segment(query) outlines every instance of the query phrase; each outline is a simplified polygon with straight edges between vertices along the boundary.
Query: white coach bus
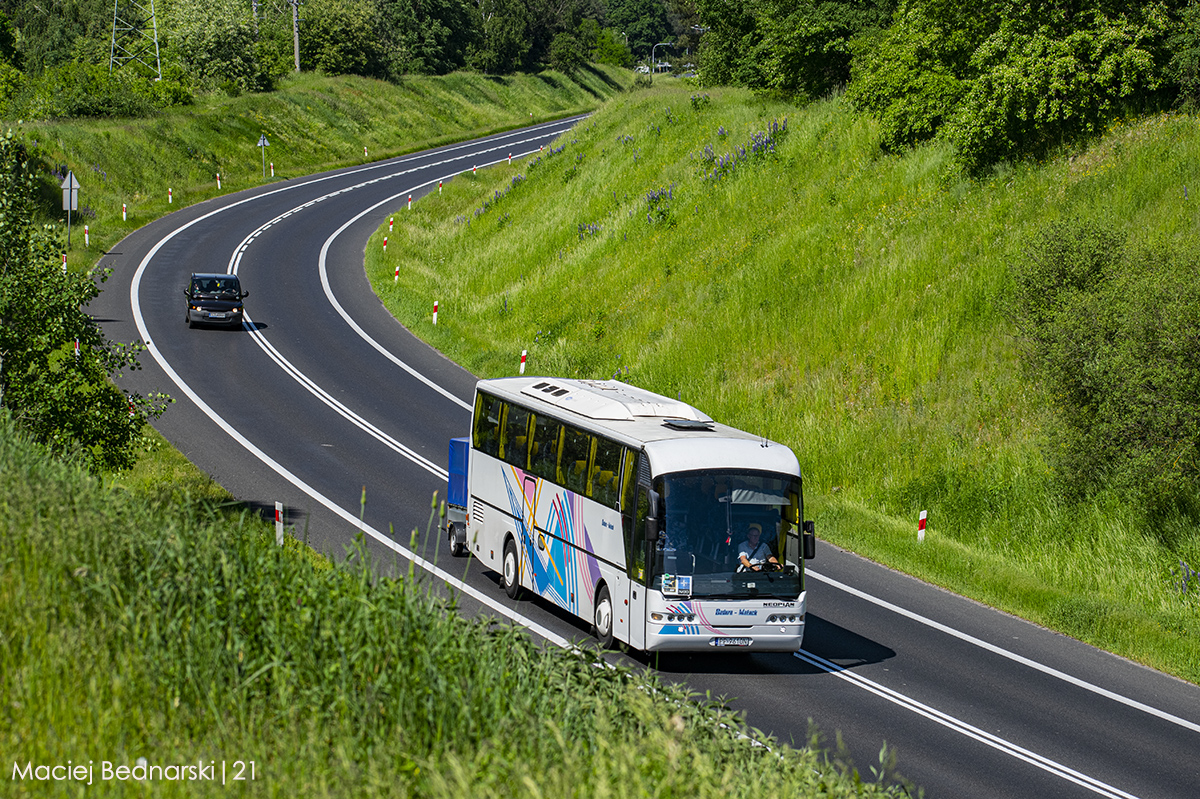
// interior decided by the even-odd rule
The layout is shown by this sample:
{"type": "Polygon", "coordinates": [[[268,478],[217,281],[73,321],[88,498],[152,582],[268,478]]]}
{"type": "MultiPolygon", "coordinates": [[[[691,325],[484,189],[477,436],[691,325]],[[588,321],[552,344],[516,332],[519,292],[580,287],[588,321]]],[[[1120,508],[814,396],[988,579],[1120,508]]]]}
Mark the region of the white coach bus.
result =
{"type": "Polygon", "coordinates": [[[805,621],[804,559],[814,557],[813,523],[803,520],[802,480],[797,458],[788,447],[715,422],[692,406],[621,382],[519,377],[478,382],[470,438],[452,439],[448,522],[445,529],[454,555],[469,553],[497,572],[510,598],[527,590],[590,622],[604,647],[619,641],[641,650],[703,650],[727,646],[754,651],[796,651],[801,645],[805,621]]]}

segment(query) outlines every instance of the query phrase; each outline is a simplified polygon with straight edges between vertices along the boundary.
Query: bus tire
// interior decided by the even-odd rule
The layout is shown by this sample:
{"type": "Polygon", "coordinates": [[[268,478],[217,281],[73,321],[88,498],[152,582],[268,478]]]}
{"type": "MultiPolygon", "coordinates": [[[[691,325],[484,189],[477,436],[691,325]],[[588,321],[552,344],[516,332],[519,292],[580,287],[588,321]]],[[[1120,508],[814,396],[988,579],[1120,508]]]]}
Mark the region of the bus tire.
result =
{"type": "Polygon", "coordinates": [[[611,649],[614,643],[613,606],[607,586],[602,586],[597,595],[594,608],[594,631],[603,649],[611,649]]]}
{"type": "Polygon", "coordinates": [[[518,554],[513,540],[510,538],[505,541],[503,555],[501,577],[505,591],[510,599],[518,599],[521,591],[520,583],[518,554]]]}
{"type": "Polygon", "coordinates": [[[459,543],[456,526],[453,522],[447,526],[448,532],[449,553],[454,557],[462,557],[466,552],[465,544],[459,543]]]}

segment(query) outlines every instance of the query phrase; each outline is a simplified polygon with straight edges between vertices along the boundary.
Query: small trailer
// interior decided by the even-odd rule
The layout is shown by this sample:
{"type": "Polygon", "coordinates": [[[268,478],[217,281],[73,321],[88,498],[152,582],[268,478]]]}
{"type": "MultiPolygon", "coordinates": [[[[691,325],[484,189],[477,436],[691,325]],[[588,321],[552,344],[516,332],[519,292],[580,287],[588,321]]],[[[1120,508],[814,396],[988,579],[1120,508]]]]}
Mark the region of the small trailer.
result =
{"type": "Polygon", "coordinates": [[[449,443],[449,469],[447,499],[447,510],[443,530],[449,545],[450,553],[457,558],[467,553],[467,529],[468,459],[470,448],[470,439],[466,437],[452,438],[449,443]]]}

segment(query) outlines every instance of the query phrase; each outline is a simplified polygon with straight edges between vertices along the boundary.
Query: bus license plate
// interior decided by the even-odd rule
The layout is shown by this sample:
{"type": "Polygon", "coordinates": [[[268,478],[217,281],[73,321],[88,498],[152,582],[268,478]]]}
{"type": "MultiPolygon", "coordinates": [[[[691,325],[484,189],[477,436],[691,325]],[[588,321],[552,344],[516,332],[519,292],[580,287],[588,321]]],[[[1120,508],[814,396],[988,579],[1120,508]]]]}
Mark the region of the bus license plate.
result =
{"type": "Polygon", "coordinates": [[[716,647],[747,647],[752,645],[754,639],[747,637],[715,637],[710,640],[710,645],[716,647]]]}

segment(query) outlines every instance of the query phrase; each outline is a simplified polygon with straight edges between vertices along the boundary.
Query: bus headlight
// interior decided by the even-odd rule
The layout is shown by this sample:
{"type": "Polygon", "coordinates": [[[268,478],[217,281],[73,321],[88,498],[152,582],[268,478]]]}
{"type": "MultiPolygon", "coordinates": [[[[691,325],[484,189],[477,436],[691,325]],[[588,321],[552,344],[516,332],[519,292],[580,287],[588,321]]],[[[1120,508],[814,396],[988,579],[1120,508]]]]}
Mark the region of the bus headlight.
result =
{"type": "Polygon", "coordinates": [[[672,623],[695,622],[695,614],[671,613],[665,614],[658,612],[652,612],[650,615],[653,621],[661,623],[672,623]]]}

